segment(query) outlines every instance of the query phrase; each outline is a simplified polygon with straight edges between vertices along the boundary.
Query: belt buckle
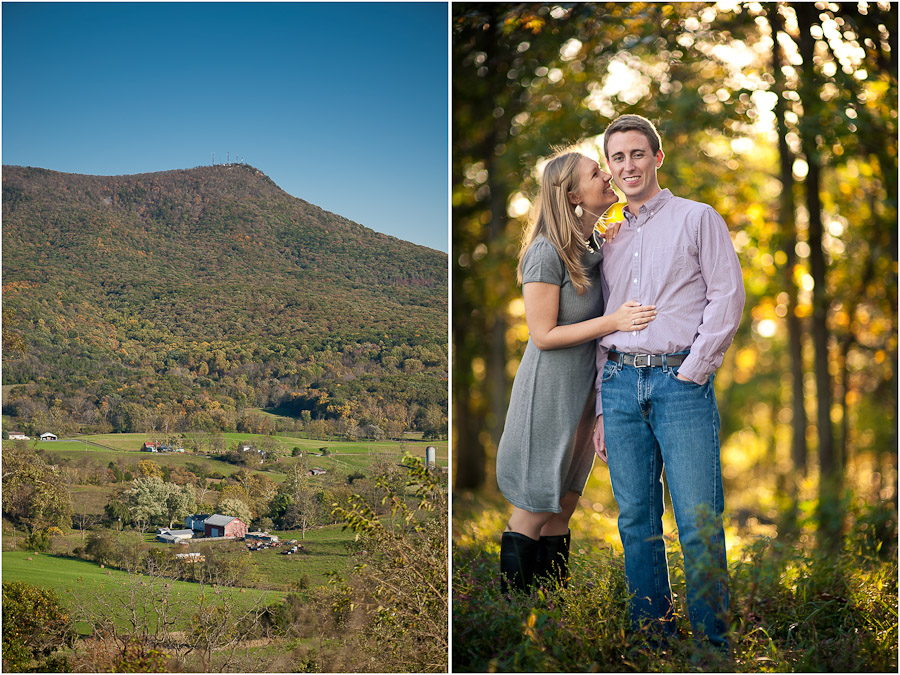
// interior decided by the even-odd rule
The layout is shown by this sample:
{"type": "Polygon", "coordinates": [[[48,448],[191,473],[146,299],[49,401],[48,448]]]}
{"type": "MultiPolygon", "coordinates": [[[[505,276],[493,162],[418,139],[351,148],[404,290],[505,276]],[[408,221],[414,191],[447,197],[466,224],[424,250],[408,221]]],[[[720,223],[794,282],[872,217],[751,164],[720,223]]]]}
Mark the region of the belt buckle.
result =
{"type": "Polygon", "coordinates": [[[641,368],[650,367],[651,363],[651,354],[635,354],[633,358],[634,358],[634,368],[641,368]]]}

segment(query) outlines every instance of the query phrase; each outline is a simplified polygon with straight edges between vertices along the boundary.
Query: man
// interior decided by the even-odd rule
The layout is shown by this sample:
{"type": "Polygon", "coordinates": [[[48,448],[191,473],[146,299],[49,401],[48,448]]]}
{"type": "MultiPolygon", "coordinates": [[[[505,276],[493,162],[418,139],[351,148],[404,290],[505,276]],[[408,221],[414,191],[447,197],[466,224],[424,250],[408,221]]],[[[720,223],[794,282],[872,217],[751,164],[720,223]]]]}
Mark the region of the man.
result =
{"type": "Polygon", "coordinates": [[[658,317],[643,331],[614,332],[598,340],[597,413],[601,414],[594,440],[598,455],[606,451],[614,495],[620,508],[618,524],[624,550],[633,629],[674,634],[675,626],[662,526],[663,503],[662,472],[664,466],[684,557],[689,617],[696,638],[705,635],[714,645],[727,649],[726,624],[728,596],[722,515],[724,508],[719,451],[719,418],[713,387],[714,374],[739,325],[744,301],[741,269],[723,218],[708,205],[676,197],[658,184],[657,173],[664,157],[658,132],[650,121],[638,115],[622,115],[605,132],[604,149],[614,182],[626,196],[625,221],[614,241],[604,245],[603,286],[607,307],[617,307],[629,299],[657,307],[658,317]]]}

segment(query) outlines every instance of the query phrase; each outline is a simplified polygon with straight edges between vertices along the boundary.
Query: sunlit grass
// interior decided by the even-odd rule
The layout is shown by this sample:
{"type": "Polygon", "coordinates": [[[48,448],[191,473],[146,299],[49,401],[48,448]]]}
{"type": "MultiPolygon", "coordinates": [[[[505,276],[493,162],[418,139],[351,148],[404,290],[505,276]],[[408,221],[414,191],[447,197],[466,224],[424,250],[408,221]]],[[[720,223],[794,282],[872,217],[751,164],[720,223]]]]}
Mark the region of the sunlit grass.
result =
{"type": "Polygon", "coordinates": [[[684,576],[676,529],[669,507],[665,524],[671,580],[677,606],[680,639],[664,649],[649,648],[628,630],[622,550],[616,527],[617,508],[611,494],[605,469],[596,467],[572,522],[571,583],[567,589],[505,599],[499,594],[499,540],[511,509],[497,492],[454,494],[453,651],[454,672],[555,671],[734,672],[897,671],[897,550],[882,551],[872,530],[885,523],[891,526],[891,507],[877,509],[857,501],[847,506],[847,533],[844,550],[833,555],[818,549],[814,530],[815,502],[811,482],[804,480],[793,536],[779,538],[779,523],[768,518],[782,503],[774,490],[763,496],[764,508],[733,486],[744,514],[725,513],[731,600],[732,657],[728,660],[695,644],[690,635],[685,604],[684,576]]]}

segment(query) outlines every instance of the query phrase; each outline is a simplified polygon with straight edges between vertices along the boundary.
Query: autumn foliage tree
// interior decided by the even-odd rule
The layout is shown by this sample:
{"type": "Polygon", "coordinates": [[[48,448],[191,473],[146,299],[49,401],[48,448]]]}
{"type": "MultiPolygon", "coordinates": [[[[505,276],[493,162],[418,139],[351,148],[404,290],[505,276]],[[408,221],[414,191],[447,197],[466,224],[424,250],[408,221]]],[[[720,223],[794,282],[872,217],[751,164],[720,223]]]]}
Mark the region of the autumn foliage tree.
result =
{"type": "Polygon", "coordinates": [[[4,672],[65,672],[69,669],[65,657],[53,656],[56,652],[70,645],[75,635],[74,626],[55,593],[50,589],[36,587],[23,581],[4,581],[3,585],[2,606],[3,611],[2,654],[4,672]]]}
{"type": "Polygon", "coordinates": [[[22,443],[4,444],[3,453],[2,501],[4,517],[10,518],[14,523],[34,532],[55,526],[67,528],[71,526],[72,507],[69,489],[58,467],[47,464],[42,453],[30,450],[22,443]]]}

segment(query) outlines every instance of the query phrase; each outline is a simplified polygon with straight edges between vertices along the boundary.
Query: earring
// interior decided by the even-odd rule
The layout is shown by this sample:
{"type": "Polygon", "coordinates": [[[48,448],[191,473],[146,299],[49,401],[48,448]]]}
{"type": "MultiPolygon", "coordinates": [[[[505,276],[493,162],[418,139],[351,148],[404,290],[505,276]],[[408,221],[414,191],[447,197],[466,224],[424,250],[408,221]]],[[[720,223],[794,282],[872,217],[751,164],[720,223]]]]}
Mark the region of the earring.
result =
{"type": "Polygon", "coordinates": [[[576,217],[580,218],[583,216],[584,212],[579,203],[578,205],[576,205],[574,210],[576,217]]]}

